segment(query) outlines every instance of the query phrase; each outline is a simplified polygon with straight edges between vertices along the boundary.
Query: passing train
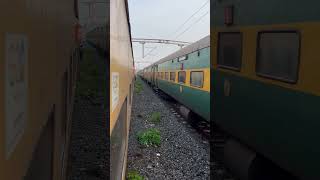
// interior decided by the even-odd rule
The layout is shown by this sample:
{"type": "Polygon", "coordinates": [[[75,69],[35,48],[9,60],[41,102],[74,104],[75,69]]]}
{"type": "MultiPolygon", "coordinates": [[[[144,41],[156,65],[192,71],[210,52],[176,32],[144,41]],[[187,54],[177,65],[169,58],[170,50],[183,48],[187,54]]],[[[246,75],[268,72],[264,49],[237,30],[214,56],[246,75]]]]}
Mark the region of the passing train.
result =
{"type": "Polygon", "coordinates": [[[270,0],[263,3],[253,0],[244,1],[230,0],[228,1],[214,1],[211,5],[212,10],[211,33],[212,54],[211,58],[212,68],[211,73],[212,103],[212,120],[216,125],[218,130],[225,135],[224,156],[224,162],[230,169],[242,179],[288,179],[315,180],[320,179],[319,169],[320,155],[319,131],[320,127],[320,85],[319,60],[320,24],[319,1],[311,0],[307,2],[297,1],[286,1],[270,0]]]}
{"type": "Polygon", "coordinates": [[[129,131],[134,83],[134,64],[132,46],[130,25],[128,8],[128,4],[127,0],[111,0],[110,3],[110,110],[110,175],[110,179],[118,180],[125,179],[129,131]]]}
{"type": "Polygon", "coordinates": [[[175,99],[193,112],[209,122],[210,120],[210,36],[206,36],[200,40],[179,50],[172,54],[150,65],[139,72],[143,79],[175,99]]]}
{"type": "Polygon", "coordinates": [[[79,29],[76,0],[69,0],[56,2],[55,0],[33,1],[10,1],[6,0],[5,6],[1,6],[1,14],[2,24],[0,28],[0,56],[2,77],[0,81],[0,115],[0,180],[66,180],[66,174],[69,144],[69,139],[71,123],[77,67],[79,60],[79,42],[78,35],[79,29]]]}

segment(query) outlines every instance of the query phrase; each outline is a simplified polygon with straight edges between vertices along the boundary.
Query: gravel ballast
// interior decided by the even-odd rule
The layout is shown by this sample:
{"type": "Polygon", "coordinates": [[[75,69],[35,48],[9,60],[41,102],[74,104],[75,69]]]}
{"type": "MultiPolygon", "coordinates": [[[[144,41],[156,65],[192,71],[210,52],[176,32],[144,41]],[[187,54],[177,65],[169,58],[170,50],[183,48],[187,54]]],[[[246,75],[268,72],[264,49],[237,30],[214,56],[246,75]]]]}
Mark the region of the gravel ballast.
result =
{"type": "Polygon", "coordinates": [[[149,180],[155,179],[159,180],[166,179],[209,179],[210,170],[209,161],[210,154],[209,145],[201,136],[184,121],[179,120],[174,113],[174,111],[159,97],[155,93],[147,84],[138,78],[141,83],[143,88],[140,93],[135,92],[133,99],[132,117],[131,119],[129,139],[127,172],[136,171],[140,173],[140,175],[149,180]],[[137,133],[150,128],[155,128],[161,131],[161,145],[158,147],[145,147],[139,144],[137,137],[137,133]],[[159,123],[153,123],[149,121],[153,112],[161,112],[161,119],[159,123]]]}
{"type": "Polygon", "coordinates": [[[77,87],[72,120],[71,139],[68,162],[68,180],[106,180],[109,176],[109,135],[107,127],[107,119],[108,115],[105,96],[102,95],[106,93],[102,85],[106,85],[106,62],[105,58],[100,57],[95,49],[89,47],[84,54],[84,59],[80,63],[79,70],[80,77],[78,77],[77,87]],[[90,61],[91,67],[87,66],[84,61],[90,61]],[[94,95],[85,92],[91,91],[95,90],[94,95]],[[90,50],[91,55],[88,54],[90,50]],[[93,80],[96,83],[92,83],[93,80]]]}

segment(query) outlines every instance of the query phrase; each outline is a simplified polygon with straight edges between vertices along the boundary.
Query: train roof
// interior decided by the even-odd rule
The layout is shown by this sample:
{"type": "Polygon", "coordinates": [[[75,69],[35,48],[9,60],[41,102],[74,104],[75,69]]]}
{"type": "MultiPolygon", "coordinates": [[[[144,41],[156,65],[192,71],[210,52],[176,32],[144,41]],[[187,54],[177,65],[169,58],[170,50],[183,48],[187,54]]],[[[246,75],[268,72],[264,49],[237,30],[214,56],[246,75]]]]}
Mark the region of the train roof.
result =
{"type": "Polygon", "coordinates": [[[183,48],[167,56],[152,64],[146,67],[147,68],[153,66],[153,65],[162,63],[182,56],[186,54],[188,54],[203,48],[210,47],[210,35],[207,36],[183,48]]]}

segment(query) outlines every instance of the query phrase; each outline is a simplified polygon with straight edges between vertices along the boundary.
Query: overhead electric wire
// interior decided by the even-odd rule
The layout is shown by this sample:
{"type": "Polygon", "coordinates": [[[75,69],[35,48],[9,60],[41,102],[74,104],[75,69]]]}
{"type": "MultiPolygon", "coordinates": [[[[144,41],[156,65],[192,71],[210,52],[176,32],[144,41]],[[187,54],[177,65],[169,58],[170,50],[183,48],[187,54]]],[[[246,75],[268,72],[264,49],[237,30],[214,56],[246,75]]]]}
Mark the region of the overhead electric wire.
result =
{"type": "MultiPolygon", "coordinates": [[[[209,0],[207,1],[194,13],[181,25],[177,28],[177,30],[171,35],[173,35],[179,31],[189,20],[199,12],[211,1],[209,0]]],[[[188,30],[195,24],[199,22],[202,18],[210,12],[210,10],[209,10],[193,23],[184,30],[184,31],[174,38],[175,39],[176,39],[186,32],[188,30]]],[[[146,56],[145,57],[149,55],[153,50],[157,48],[156,46],[155,48],[148,52],[146,56]]],[[[163,46],[163,44],[159,45],[162,46],[163,46]]]]}
{"type": "Polygon", "coordinates": [[[198,21],[196,21],[187,28],[181,33],[174,38],[175,39],[176,39],[186,32],[188,30],[195,24],[199,22],[201,19],[202,21],[202,18],[206,16],[210,11],[211,10],[208,11],[204,14],[198,19],[196,20],[198,21]]]}
{"type": "MultiPolygon", "coordinates": [[[[198,9],[182,23],[169,37],[172,37],[180,31],[187,23],[207,5],[210,1],[211,0],[208,0],[198,9]]],[[[191,28],[192,28],[193,25],[197,23],[206,15],[211,11],[208,11],[204,14],[189,26],[182,32],[175,37],[174,39],[176,39],[182,35],[191,28]]],[[[162,49],[164,45],[163,44],[159,44],[148,52],[143,58],[144,58],[150,55],[150,53],[162,46],[162,49]]],[[[150,62],[151,65],[154,62],[150,62]]]]}
{"type": "Polygon", "coordinates": [[[211,0],[207,0],[209,1],[205,1],[207,2],[204,4],[194,13],[181,25],[178,27],[174,33],[172,33],[172,35],[176,34],[180,29],[181,28],[194,16],[207,5],[210,1],[211,0]]]}
{"type": "Polygon", "coordinates": [[[145,56],[146,58],[149,54],[150,56],[150,53],[156,49],[158,47],[153,47],[145,56]]]}

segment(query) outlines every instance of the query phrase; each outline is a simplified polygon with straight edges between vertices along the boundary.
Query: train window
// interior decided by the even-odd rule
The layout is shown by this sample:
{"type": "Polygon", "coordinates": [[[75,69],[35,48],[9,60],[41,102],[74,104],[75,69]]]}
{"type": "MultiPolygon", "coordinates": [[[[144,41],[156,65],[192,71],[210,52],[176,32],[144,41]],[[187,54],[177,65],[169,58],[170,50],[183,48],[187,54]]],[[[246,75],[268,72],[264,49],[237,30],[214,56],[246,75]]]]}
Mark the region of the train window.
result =
{"type": "Polygon", "coordinates": [[[165,80],[169,80],[169,73],[167,72],[165,72],[165,80]]]}
{"type": "Polygon", "coordinates": [[[190,82],[191,86],[199,87],[201,88],[203,87],[204,75],[203,71],[192,71],[190,77],[190,82]]]}
{"type": "Polygon", "coordinates": [[[198,56],[200,56],[200,50],[198,50],[197,55],[198,56]]]}
{"type": "Polygon", "coordinates": [[[240,70],[241,66],[242,46],[242,34],[239,32],[222,32],[224,33],[219,33],[218,42],[218,67],[230,69],[235,70],[240,70]]]}
{"type": "Polygon", "coordinates": [[[170,72],[170,81],[173,81],[174,83],[175,79],[175,72],[170,72]]]}
{"type": "Polygon", "coordinates": [[[258,38],[257,58],[256,69],[257,74],[261,76],[279,80],[293,83],[297,81],[298,73],[299,57],[300,41],[300,37],[299,33],[291,31],[286,32],[284,31],[279,31],[277,32],[263,32],[259,33],[258,38]]]}
{"type": "Polygon", "coordinates": [[[179,83],[185,83],[186,77],[186,72],[184,71],[179,71],[178,74],[178,79],[179,83]]]}
{"type": "Polygon", "coordinates": [[[188,59],[188,55],[183,55],[185,56],[182,56],[178,58],[178,62],[183,61],[188,59]]]}

